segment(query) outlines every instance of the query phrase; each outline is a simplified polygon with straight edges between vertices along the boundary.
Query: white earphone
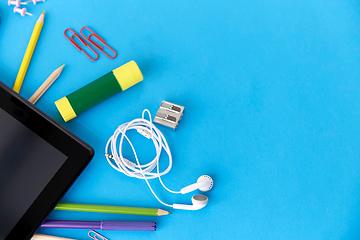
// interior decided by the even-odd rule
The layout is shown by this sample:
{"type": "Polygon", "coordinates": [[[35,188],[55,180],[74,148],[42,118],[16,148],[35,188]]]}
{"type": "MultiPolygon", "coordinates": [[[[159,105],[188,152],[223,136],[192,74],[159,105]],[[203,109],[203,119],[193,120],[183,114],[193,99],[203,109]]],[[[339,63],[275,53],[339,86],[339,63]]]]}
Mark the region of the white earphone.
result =
{"type": "Polygon", "coordinates": [[[197,183],[195,183],[181,189],[180,191],[183,195],[184,194],[194,191],[198,189],[204,192],[206,192],[212,189],[213,185],[213,180],[210,176],[206,175],[203,175],[198,178],[197,183]]]}
{"type": "Polygon", "coordinates": [[[193,205],[177,204],[173,204],[173,208],[175,209],[192,210],[198,210],[206,206],[208,202],[208,198],[204,195],[203,195],[197,194],[199,195],[194,195],[191,200],[192,200],[193,205]]]}
{"type": "Polygon", "coordinates": [[[108,162],[114,169],[125,174],[125,175],[145,180],[149,188],[157,200],[164,205],[175,209],[192,210],[198,210],[206,206],[208,202],[208,198],[204,195],[194,195],[192,198],[192,205],[180,204],[174,204],[172,205],[162,202],[155,193],[149,183],[148,179],[158,178],[163,187],[168,191],[172,193],[178,193],[185,194],[194,191],[198,189],[204,192],[211,190],[213,186],[213,179],[207,175],[203,175],[198,178],[197,182],[183,188],[179,191],[173,191],[166,187],[162,181],[161,176],[162,176],[169,172],[172,166],[172,158],[170,149],[165,138],[159,129],[158,129],[153,125],[151,115],[149,110],[145,109],[142,114],[142,118],[135,119],[130,122],[120,125],[109,139],[106,145],[105,151],[105,155],[108,162]],[[142,166],[139,161],[135,150],[130,140],[125,134],[127,130],[136,130],[145,137],[152,140],[156,149],[156,156],[152,161],[142,166]],[[136,163],[126,159],[122,155],[122,146],[124,138],[128,141],[133,151],[136,161],[136,163]],[[169,158],[169,166],[162,172],[159,171],[159,161],[162,150],[165,150],[169,158]],[[143,116],[146,111],[149,115],[150,121],[146,120],[143,116]],[[156,166],[157,172],[155,173],[152,172],[156,166]],[[119,135],[121,135],[120,140],[118,140],[119,135]],[[111,154],[108,153],[109,149],[111,154]]]}
{"type": "MultiPolygon", "coordinates": [[[[197,183],[195,183],[181,189],[180,191],[183,195],[184,194],[194,191],[198,189],[204,192],[206,192],[212,189],[213,185],[213,180],[210,176],[206,175],[203,175],[198,178],[197,183]]],[[[193,196],[191,200],[193,205],[178,204],[174,204],[172,205],[174,209],[193,210],[198,210],[206,206],[208,202],[208,198],[204,195],[203,195],[198,194],[193,196]]]]}

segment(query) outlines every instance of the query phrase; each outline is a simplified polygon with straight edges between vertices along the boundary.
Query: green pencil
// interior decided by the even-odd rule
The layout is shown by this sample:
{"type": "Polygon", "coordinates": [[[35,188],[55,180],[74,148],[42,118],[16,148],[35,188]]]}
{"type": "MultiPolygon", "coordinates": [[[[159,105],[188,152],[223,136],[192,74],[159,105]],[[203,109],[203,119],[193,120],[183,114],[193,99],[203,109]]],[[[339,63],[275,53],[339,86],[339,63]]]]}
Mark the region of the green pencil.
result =
{"type": "Polygon", "coordinates": [[[161,216],[170,214],[172,213],[161,209],[149,208],[126,207],[120,206],[95,205],[85,204],[63,203],[60,203],[53,210],[57,210],[78,211],[85,212],[110,213],[123,214],[137,215],[154,216],[161,216]]]}

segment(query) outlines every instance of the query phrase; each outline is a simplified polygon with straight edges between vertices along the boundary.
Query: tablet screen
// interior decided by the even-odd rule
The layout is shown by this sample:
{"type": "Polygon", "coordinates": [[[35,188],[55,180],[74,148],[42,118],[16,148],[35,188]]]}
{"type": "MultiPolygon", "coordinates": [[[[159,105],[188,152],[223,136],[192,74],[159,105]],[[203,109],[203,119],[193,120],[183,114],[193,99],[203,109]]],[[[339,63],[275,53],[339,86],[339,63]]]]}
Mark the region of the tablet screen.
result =
{"type": "Polygon", "coordinates": [[[67,156],[65,155],[14,118],[2,109],[0,107],[0,202],[0,239],[4,239],[10,232],[39,195],[66,160],[67,156]]]}

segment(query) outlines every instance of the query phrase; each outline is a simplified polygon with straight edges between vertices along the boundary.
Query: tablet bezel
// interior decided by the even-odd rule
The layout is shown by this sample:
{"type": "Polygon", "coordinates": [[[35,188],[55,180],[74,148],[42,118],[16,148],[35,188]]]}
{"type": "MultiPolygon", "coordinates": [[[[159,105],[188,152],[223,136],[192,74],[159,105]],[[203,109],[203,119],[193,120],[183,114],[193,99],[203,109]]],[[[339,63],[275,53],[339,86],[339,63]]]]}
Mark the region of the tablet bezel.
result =
{"type": "Polygon", "coordinates": [[[46,114],[11,89],[0,81],[0,108],[9,114],[61,152],[68,157],[67,159],[40,194],[21,218],[5,239],[5,240],[16,239],[30,239],[31,237],[54,208],[58,202],[75,181],[88,164],[94,155],[94,151],[92,147],[66,129],[46,114]]]}

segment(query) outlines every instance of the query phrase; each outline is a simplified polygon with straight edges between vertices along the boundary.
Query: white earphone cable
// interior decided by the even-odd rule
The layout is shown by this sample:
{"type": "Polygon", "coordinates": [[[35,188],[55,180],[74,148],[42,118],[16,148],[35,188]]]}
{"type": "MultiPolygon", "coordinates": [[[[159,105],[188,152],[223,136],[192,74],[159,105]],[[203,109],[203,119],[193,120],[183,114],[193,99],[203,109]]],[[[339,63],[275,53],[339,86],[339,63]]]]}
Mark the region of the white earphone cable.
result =
{"type": "Polygon", "coordinates": [[[161,178],[161,177],[169,172],[172,166],[172,156],[167,141],[159,129],[152,123],[150,111],[146,108],[142,113],[142,118],[138,118],[119,126],[115,131],[106,144],[105,153],[106,158],[111,167],[118,171],[123,173],[128,176],[145,180],[152,193],[159,202],[168,207],[173,207],[173,205],[166,204],[160,200],[153,190],[148,181],[150,179],[158,178],[163,187],[168,191],[172,193],[182,193],[179,191],[173,191],[166,187],[161,178]],[[135,129],[136,130],[145,137],[153,141],[156,151],[156,155],[154,159],[147,164],[141,165],[139,161],[134,147],[130,140],[126,135],[126,131],[135,129]],[[124,158],[122,154],[122,146],[124,138],[127,140],[131,147],[137,162],[135,163],[124,158]],[[168,155],[169,163],[167,168],[161,173],[159,169],[159,160],[163,148],[168,155]],[[145,112],[148,113],[150,120],[145,119],[145,112]],[[121,135],[119,142],[119,146],[117,146],[119,135],[121,135]],[[156,168],[156,172],[151,172],[156,168]],[[111,153],[108,153],[109,149],[111,153]]]}

